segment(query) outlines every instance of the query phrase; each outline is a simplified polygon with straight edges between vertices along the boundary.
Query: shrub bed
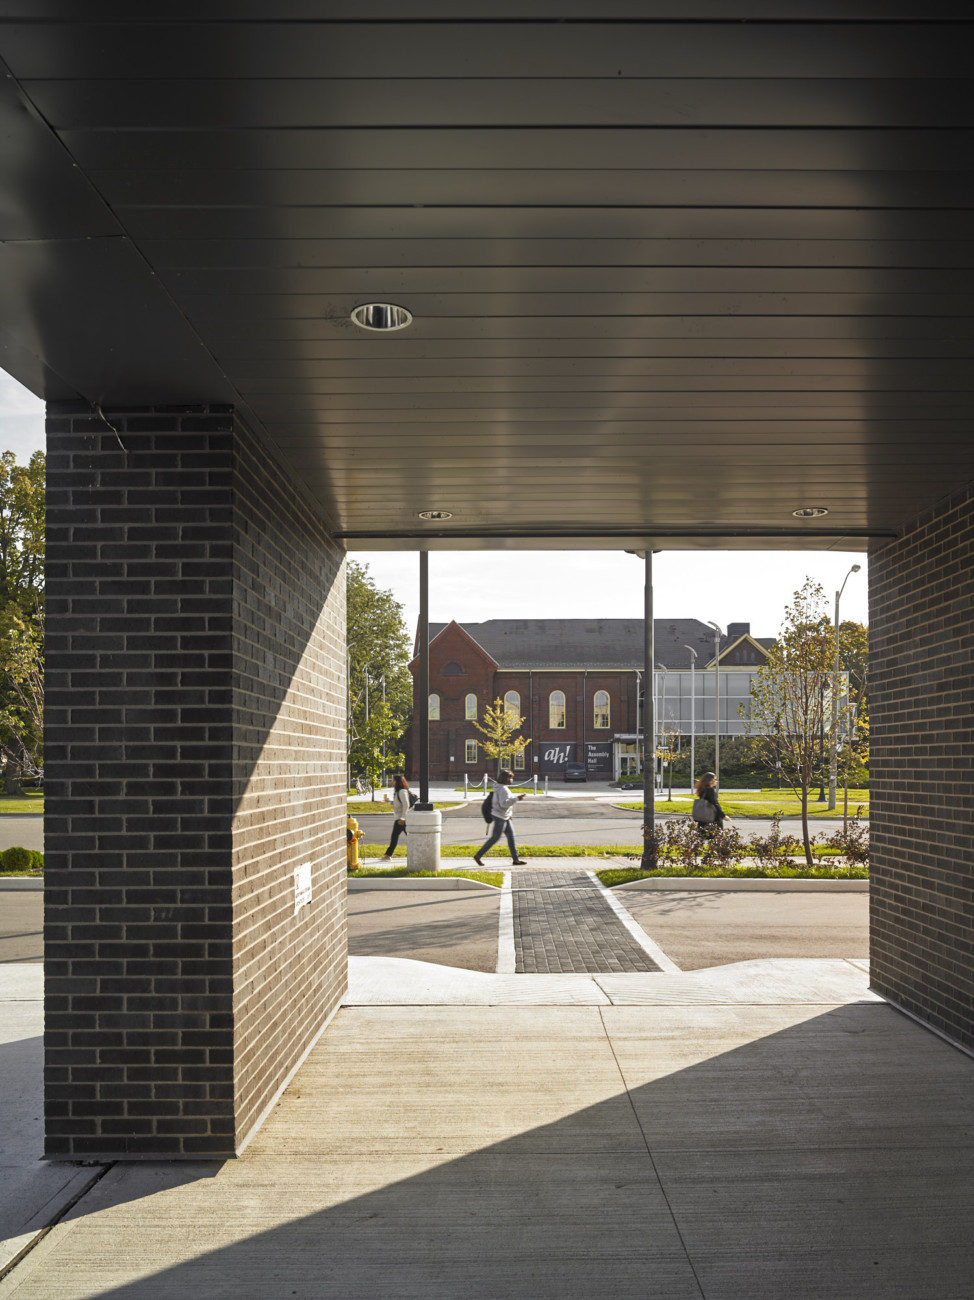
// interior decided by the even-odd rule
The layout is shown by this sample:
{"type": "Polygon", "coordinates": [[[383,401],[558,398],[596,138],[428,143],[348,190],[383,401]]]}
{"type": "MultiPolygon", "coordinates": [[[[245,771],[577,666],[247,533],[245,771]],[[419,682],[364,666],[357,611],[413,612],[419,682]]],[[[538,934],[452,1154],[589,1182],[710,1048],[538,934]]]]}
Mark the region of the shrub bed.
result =
{"type": "Polygon", "coordinates": [[[0,874],[25,875],[42,874],[44,863],[43,854],[39,851],[17,846],[12,846],[0,852],[0,874]]]}

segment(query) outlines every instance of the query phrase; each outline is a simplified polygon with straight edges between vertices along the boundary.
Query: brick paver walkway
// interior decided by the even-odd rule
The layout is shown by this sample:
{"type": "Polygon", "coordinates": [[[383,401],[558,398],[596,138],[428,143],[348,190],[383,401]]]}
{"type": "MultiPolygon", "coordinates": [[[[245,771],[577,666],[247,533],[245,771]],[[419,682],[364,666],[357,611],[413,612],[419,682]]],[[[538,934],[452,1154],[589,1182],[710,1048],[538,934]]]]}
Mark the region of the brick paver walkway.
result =
{"type": "Polygon", "coordinates": [[[661,969],[638,944],[606,902],[598,888],[583,871],[530,868],[512,871],[513,913],[517,973],[570,973],[653,972],[661,969]]]}

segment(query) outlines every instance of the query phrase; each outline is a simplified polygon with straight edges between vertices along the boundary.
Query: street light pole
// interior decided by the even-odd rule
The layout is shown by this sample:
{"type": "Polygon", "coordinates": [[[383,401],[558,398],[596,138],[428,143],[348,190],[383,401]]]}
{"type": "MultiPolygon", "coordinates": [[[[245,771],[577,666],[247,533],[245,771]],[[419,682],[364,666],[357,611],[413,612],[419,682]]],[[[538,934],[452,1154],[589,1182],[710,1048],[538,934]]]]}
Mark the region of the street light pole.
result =
{"type": "Polygon", "coordinates": [[[643,721],[643,785],[644,801],[642,870],[653,870],[656,866],[655,815],[655,756],[650,752],[649,738],[652,737],[654,751],[656,729],[655,706],[653,695],[654,666],[655,662],[652,550],[647,546],[645,553],[644,604],[644,667],[645,679],[643,721]]]}
{"type": "Polygon", "coordinates": [[[692,647],[685,646],[691,655],[691,726],[690,731],[691,741],[690,764],[690,776],[689,785],[692,793],[695,780],[695,668],[697,653],[692,647]]]}
{"type": "Polygon", "coordinates": [[[714,663],[715,681],[715,751],[714,770],[716,781],[718,785],[720,772],[719,763],[719,730],[720,726],[719,711],[720,698],[719,683],[719,673],[720,641],[723,634],[718,624],[708,619],[708,624],[714,628],[715,653],[714,663]]]}
{"type": "Polygon", "coordinates": [[[837,783],[837,734],[838,712],[838,679],[840,663],[839,658],[839,609],[841,596],[850,575],[860,571],[861,566],[855,563],[850,568],[835,596],[834,619],[834,653],[832,677],[832,694],[829,775],[829,797],[828,806],[830,810],[836,809],[837,783]]]}

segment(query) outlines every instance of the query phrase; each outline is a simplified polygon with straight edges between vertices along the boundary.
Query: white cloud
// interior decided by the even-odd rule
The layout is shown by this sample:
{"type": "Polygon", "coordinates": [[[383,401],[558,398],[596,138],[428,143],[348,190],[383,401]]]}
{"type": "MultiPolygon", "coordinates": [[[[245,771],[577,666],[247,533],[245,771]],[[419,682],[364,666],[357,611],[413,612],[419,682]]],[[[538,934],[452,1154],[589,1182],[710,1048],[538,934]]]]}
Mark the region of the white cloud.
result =
{"type": "Polygon", "coordinates": [[[45,444],[44,415],[45,407],[44,402],[0,369],[0,450],[13,450],[19,461],[26,461],[36,450],[44,450],[45,444]]]}

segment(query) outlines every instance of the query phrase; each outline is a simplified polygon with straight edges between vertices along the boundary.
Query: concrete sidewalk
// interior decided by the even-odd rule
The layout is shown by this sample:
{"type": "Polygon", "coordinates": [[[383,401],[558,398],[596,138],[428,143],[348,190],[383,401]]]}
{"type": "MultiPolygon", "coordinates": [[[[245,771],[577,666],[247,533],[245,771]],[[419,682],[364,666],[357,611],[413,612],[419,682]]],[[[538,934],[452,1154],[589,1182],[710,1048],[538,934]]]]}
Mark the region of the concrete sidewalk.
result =
{"type": "Polygon", "coordinates": [[[0,1284],[0,1296],[21,1300],[275,1298],[461,1297],[466,1300],[628,1297],[778,1299],[783,1296],[933,1300],[971,1295],[972,1062],[868,993],[862,967],[846,962],[762,963],[764,970],[604,976],[598,1004],[550,1005],[564,981],[595,982],[587,976],[502,976],[452,970],[447,975],[522,988],[520,1005],[377,1005],[363,996],[369,982],[422,997],[414,972],[378,970],[392,959],[353,958],[353,1001],[337,1015],[243,1158],[220,1165],[114,1165],[0,1284]]]}

